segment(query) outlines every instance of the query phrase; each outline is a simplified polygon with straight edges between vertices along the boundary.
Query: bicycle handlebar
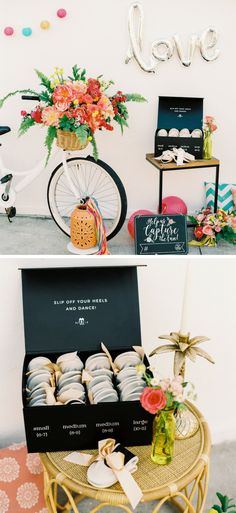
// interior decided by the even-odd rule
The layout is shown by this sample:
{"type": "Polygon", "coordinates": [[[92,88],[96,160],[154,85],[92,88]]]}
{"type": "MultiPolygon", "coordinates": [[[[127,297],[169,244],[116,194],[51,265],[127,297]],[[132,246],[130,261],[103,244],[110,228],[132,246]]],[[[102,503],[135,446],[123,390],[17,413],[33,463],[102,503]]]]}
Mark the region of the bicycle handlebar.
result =
{"type": "Polygon", "coordinates": [[[29,95],[31,96],[24,95],[20,97],[22,98],[20,99],[25,100],[30,100],[39,101],[40,99],[40,97],[39,96],[35,96],[29,95]]]}

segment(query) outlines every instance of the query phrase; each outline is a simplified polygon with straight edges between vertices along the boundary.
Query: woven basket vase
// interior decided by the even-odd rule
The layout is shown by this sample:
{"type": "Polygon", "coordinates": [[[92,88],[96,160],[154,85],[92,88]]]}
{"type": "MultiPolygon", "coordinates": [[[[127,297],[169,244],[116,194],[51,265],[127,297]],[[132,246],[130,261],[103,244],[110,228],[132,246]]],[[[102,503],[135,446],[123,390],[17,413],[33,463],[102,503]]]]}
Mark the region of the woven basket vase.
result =
{"type": "Polygon", "coordinates": [[[75,132],[66,131],[59,129],[57,131],[57,146],[65,150],[71,151],[76,150],[81,150],[85,148],[88,144],[88,139],[85,144],[82,144],[75,133],[75,132]]]}
{"type": "Polygon", "coordinates": [[[89,249],[96,246],[96,232],[95,221],[94,217],[92,213],[88,211],[85,204],[80,206],[76,207],[71,216],[70,232],[71,234],[71,241],[74,247],[81,249],[89,249]]]}

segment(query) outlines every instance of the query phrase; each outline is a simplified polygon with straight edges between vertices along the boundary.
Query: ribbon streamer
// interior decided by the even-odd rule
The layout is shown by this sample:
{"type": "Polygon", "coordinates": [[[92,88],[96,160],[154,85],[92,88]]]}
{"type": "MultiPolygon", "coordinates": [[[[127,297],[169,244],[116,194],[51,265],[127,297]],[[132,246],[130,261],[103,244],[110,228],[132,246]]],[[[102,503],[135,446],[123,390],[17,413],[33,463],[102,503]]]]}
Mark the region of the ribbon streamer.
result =
{"type": "Polygon", "coordinates": [[[123,453],[114,451],[117,446],[115,439],[106,439],[98,442],[98,453],[94,455],[88,454],[89,453],[73,452],[64,458],[65,461],[87,467],[96,461],[105,460],[107,465],[111,468],[120,484],[132,507],[135,509],[143,496],[142,491],[128,470],[126,469],[124,464],[125,458],[123,453]]]}
{"type": "Polygon", "coordinates": [[[115,375],[120,371],[119,367],[114,364],[113,360],[109,351],[103,342],[101,343],[101,347],[103,351],[107,356],[109,360],[111,367],[115,375]]]}
{"type": "Polygon", "coordinates": [[[89,198],[86,203],[87,210],[94,216],[96,233],[97,242],[99,249],[98,254],[102,255],[109,254],[107,247],[106,232],[103,220],[97,201],[93,198],[89,198]]]}

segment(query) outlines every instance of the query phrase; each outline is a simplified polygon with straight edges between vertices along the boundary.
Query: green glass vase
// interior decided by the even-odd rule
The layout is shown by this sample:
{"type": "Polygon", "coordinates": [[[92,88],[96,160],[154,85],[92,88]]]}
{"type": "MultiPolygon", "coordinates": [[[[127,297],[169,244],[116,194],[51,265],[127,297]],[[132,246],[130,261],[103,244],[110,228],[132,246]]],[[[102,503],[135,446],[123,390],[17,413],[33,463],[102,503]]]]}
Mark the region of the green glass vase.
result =
{"type": "Polygon", "coordinates": [[[160,465],[164,465],[168,464],[172,461],[173,457],[174,447],[175,433],[176,427],[174,415],[174,411],[169,409],[164,409],[156,414],[153,423],[153,430],[152,443],[151,458],[153,462],[160,465]]]}
{"type": "Polygon", "coordinates": [[[204,141],[203,156],[205,160],[211,160],[212,158],[212,134],[210,133],[206,133],[204,137],[204,141]]]}

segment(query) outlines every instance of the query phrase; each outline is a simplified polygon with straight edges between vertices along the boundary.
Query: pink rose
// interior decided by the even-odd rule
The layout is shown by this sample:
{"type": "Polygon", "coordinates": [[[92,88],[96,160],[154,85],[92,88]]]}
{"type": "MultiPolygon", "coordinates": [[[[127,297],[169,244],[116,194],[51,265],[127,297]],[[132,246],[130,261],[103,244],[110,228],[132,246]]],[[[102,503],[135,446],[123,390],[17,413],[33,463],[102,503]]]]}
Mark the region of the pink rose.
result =
{"type": "Polygon", "coordinates": [[[221,226],[217,225],[216,227],[215,225],[215,231],[219,233],[221,230],[221,226]]]}
{"type": "Polygon", "coordinates": [[[211,227],[212,226],[206,225],[203,228],[203,233],[206,235],[214,238],[215,236],[213,231],[211,227]]]}
{"type": "Polygon", "coordinates": [[[202,222],[204,220],[205,216],[204,214],[198,214],[196,217],[196,218],[198,222],[202,222]]]}
{"type": "Polygon", "coordinates": [[[206,118],[206,121],[207,124],[212,124],[214,121],[214,117],[210,116],[206,116],[205,120],[206,118]]]}
{"type": "Polygon", "coordinates": [[[143,392],[140,398],[140,401],[143,408],[150,413],[155,414],[159,411],[165,408],[166,404],[166,398],[164,393],[162,389],[158,389],[149,387],[146,387],[143,392]]]}
{"type": "Polygon", "coordinates": [[[210,128],[212,132],[216,131],[218,127],[216,126],[218,125],[212,124],[211,123],[210,128]]]}

